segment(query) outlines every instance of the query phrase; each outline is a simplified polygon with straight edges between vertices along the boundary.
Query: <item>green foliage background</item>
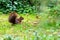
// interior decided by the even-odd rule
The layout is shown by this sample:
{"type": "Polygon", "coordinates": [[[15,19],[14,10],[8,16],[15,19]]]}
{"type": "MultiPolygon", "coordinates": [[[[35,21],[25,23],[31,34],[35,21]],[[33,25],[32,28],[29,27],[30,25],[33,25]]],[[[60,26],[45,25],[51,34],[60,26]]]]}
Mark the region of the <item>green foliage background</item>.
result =
{"type": "Polygon", "coordinates": [[[47,11],[43,9],[50,9],[56,7],[58,7],[59,5],[60,8],[59,3],[60,5],[60,1],[58,0],[44,0],[46,1],[42,0],[14,0],[15,1],[12,0],[4,0],[0,0],[0,11],[2,12],[6,12],[4,13],[16,10],[17,12],[24,13],[33,13],[37,11],[38,12],[43,12],[47,11]],[[12,3],[12,2],[13,1],[13,4],[12,3]]]}
{"type": "Polygon", "coordinates": [[[35,8],[33,5],[30,5],[28,0],[14,0],[15,1],[12,0],[4,0],[0,0],[0,11],[5,13],[9,12],[14,11],[22,13],[30,13],[34,12],[35,8]],[[13,1],[13,4],[12,3],[12,2],[13,1]]]}

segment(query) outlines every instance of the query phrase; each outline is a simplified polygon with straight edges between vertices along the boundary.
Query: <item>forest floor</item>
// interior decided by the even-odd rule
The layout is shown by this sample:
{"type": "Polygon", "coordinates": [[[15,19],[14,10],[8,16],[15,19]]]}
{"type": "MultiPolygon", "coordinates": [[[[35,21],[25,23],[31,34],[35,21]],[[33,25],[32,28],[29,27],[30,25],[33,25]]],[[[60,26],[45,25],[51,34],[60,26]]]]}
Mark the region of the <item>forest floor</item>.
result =
{"type": "Polygon", "coordinates": [[[13,26],[12,27],[11,23],[8,22],[8,16],[10,15],[6,14],[2,14],[1,16],[0,14],[0,40],[3,40],[1,39],[8,37],[6,36],[10,36],[12,39],[21,40],[19,39],[24,40],[60,40],[60,20],[59,19],[55,19],[50,16],[49,16],[46,14],[42,15],[42,13],[39,17],[38,15],[39,18],[36,18],[36,15],[32,14],[27,15],[23,14],[18,15],[21,16],[25,17],[24,18],[24,19],[21,24],[17,24],[13,26]]]}

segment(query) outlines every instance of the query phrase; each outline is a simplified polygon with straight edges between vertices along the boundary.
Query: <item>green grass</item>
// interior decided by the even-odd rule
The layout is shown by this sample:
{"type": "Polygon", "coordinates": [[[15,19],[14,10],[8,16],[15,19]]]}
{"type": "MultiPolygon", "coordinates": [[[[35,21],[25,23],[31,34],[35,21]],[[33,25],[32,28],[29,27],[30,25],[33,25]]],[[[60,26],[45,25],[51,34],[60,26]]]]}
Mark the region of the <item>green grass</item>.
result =
{"type": "Polygon", "coordinates": [[[23,24],[17,24],[13,26],[8,22],[8,16],[10,15],[6,14],[7,15],[4,14],[2,15],[0,15],[0,40],[4,40],[2,39],[7,40],[12,40],[10,39],[15,40],[13,39],[18,40],[60,40],[60,20],[58,19],[56,19],[50,16],[47,15],[49,14],[42,14],[38,17],[41,17],[38,19],[37,20],[35,16],[37,15],[31,14],[28,16],[24,14],[20,14],[19,16],[23,16],[24,18],[23,22],[21,23],[23,24]],[[7,37],[8,37],[8,38],[7,39],[7,37]]]}

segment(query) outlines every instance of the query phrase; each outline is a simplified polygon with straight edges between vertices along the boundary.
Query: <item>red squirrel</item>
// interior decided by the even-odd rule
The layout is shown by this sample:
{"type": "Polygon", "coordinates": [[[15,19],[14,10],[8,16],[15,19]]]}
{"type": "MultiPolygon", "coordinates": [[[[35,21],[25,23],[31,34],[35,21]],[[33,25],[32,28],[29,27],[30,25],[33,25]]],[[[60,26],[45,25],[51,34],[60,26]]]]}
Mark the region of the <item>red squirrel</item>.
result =
{"type": "Polygon", "coordinates": [[[12,12],[11,14],[10,12],[9,18],[9,22],[13,24],[16,24],[21,23],[24,18],[22,16],[18,18],[17,19],[18,14],[16,12],[12,12]]]}

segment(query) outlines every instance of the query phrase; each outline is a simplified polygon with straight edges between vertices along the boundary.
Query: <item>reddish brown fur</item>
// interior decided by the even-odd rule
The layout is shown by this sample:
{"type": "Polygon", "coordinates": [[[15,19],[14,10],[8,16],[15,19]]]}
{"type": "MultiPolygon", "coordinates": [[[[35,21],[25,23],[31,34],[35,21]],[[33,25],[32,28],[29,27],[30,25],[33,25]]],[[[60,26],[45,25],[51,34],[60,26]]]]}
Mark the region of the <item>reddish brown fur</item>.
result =
{"type": "Polygon", "coordinates": [[[21,23],[24,18],[22,16],[19,18],[16,17],[18,16],[16,12],[12,12],[9,17],[9,22],[13,24],[16,24],[21,23]]]}
{"type": "Polygon", "coordinates": [[[12,12],[11,14],[10,12],[9,21],[10,23],[15,24],[15,20],[17,17],[17,13],[16,12],[12,12]]]}
{"type": "Polygon", "coordinates": [[[21,16],[20,18],[16,19],[15,23],[16,22],[17,23],[21,23],[24,18],[21,16]]]}

